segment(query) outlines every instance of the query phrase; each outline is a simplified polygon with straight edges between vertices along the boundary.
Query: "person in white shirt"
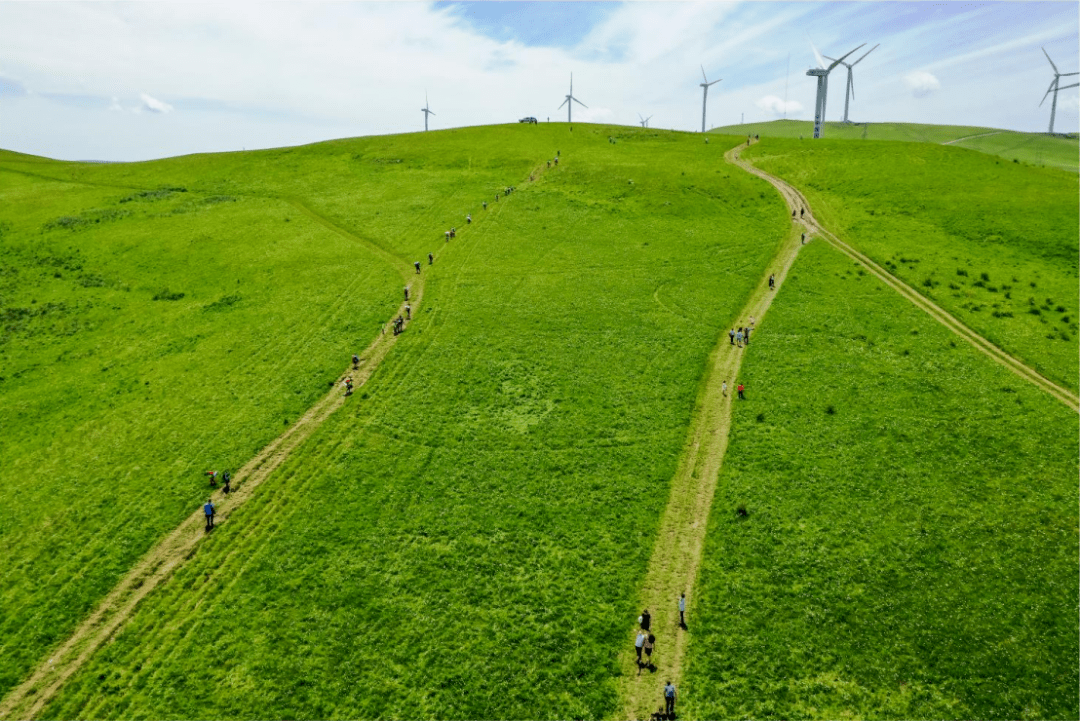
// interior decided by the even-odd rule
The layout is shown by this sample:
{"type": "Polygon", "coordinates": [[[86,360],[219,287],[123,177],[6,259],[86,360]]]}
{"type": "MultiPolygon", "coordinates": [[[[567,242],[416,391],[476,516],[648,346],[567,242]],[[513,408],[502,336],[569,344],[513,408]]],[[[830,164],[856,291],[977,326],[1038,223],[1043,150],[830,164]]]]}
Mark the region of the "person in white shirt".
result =
{"type": "Polygon", "coordinates": [[[635,648],[637,660],[637,664],[640,670],[642,663],[642,653],[646,638],[645,632],[643,630],[639,630],[635,644],[635,648]]]}
{"type": "MultiPolygon", "coordinates": [[[[685,593],[686,592],[682,593],[678,602],[678,607],[680,615],[680,627],[686,630],[685,616],[686,604],[686,600],[685,593]]],[[[726,382],[725,384],[725,395],[726,393],[726,382]]]]}

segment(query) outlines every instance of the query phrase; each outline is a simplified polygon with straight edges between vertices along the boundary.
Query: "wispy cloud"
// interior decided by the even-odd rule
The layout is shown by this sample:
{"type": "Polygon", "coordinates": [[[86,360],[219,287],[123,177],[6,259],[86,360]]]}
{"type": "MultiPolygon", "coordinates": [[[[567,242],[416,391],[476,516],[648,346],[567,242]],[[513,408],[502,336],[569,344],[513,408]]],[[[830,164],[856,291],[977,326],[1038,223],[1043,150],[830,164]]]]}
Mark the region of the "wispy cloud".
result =
{"type": "Polygon", "coordinates": [[[145,93],[139,95],[142,102],[141,109],[145,110],[149,112],[162,114],[172,112],[173,106],[155,98],[145,93]]]}
{"type": "MultiPolygon", "coordinates": [[[[431,118],[431,129],[517,120],[526,115],[565,121],[561,104],[573,71],[575,94],[591,108],[574,108],[574,120],[637,124],[637,114],[653,115],[652,127],[699,130],[701,118],[700,64],[720,83],[709,89],[707,117],[710,126],[804,114],[814,101],[815,81],[804,73],[814,62],[807,32],[824,53],[843,53],[861,43],[882,46],[856,68],[852,117],[857,120],[970,124],[1041,130],[1049,113],[1037,104],[1051,76],[1040,46],[1065,65],[1080,52],[1075,4],[1048,2],[971,4],[884,1],[871,3],[789,2],[728,2],[538,3],[486,5],[429,3],[266,3],[255,13],[240,3],[4,3],[0,35],[0,96],[3,100],[0,146],[60,157],[144,158],[170,154],[303,143],[331,137],[422,130],[425,89],[438,115],[431,118]]],[[[1058,127],[1075,127],[1080,119],[1070,89],[1059,97],[1058,127]]],[[[833,77],[829,119],[836,119],[846,85],[833,77]]]]}
{"type": "Polygon", "coordinates": [[[939,80],[931,73],[924,71],[916,71],[904,76],[904,83],[911,92],[914,97],[919,98],[924,97],[937,90],[941,87],[939,80]]]}

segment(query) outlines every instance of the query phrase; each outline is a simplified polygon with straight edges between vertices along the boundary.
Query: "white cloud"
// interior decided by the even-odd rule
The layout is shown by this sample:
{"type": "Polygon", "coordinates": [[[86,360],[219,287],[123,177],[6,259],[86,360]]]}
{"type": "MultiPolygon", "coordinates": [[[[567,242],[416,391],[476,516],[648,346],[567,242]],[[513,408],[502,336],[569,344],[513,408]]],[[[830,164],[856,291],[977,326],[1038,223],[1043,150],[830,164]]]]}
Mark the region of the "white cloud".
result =
{"type": "Polygon", "coordinates": [[[795,116],[801,113],[803,109],[802,104],[797,101],[791,100],[786,102],[782,99],[774,95],[766,95],[755,102],[756,106],[763,111],[770,114],[774,117],[780,118],[788,116],[795,116]]]}
{"type": "Polygon", "coordinates": [[[173,111],[173,106],[157,99],[143,92],[140,96],[142,103],[141,108],[153,113],[167,113],[173,111]]]}
{"type": "Polygon", "coordinates": [[[108,109],[111,111],[122,111],[123,109],[117,97],[113,96],[111,100],[111,103],[108,109]]]}
{"type": "Polygon", "coordinates": [[[927,96],[941,87],[937,78],[931,73],[924,71],[915,71],[904,76],[903,82],[916,98],[921,98],[927,96]]]}

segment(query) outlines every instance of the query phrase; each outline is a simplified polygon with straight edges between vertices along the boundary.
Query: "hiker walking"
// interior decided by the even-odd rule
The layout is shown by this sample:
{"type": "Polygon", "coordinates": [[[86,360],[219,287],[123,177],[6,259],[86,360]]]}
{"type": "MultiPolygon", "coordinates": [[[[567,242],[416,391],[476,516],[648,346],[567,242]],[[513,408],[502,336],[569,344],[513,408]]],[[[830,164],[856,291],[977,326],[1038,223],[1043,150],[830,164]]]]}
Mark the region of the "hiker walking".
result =
{"type": "Polygon", "coordinates": [[[429,253],[428,256],[429,266],[433,264],[433,258],[434,258],[432,253],[429,253]]]}
{"type": "Polygon", "coordinates": [[[747,327],[746,329],[745,327],[745,336],[744,340],[746,345],[748,346],[750,341],[751,327],[747,327]]]}
{"type": "Polygon", "coordinates": [[[353,380],[350,376],[345,379],[344,384],[346,388],[345,396],[351,396],[353,392],[353,380]]]}
{"type": "MultiPolygon", "coordinates": [[[[680,597],[678,602],[678,606],[680,618],[680,622],[679,624],[681,628],[686,629],[685,615],[686,605],[686,601],[685,592],[683,592],[680,597]]],[[[725,391],[726,396],[726,382],[724,383],[725,391]]]]}
{"type": "Polygon", "coordinates": [[[408,304],[405,305],[406,320],[411,320],[411,306],[408,304]]]}
{"type": "Polygon", "coordinates": [[[203,507],[206,523],[205,530],[210,532],[214,527],[215,508],[212,499],[208,498],[203,507]]]}
{"type": "Polygon", "coordinates": [[[737,347],[741,348],[743,339],[743,331],[741,327],[735,334],[736,342],[737,347]]]}
{"type": "Polygon", "coordinates": [[[406,301],[409,300],[409,287],[405,285],[404,290],[404,298],[406,301]]]}
{"type": "Polygon", "coordinates": [[[737,387],[738,398],[745,401],[744,389],[744,385],[740,383],[737,387]]]}
{"type": "Polygon", "coordinates": [[[230,474],[228,470],[223,472],[223,493],[227,495],[231,492],[231,478],[230,474]]]}
{"type": "Polygon", "coordinates": [[[452,227],[450,230],[450,237],[455,239],[456,235],[456,227],[452,227]]]}
{"type": "Polygon", "coordinates": [[[651,669],[653,668],[652,655],[654,649],[656,638],[651,632],[646,638],[644,645],[644,649],[646,656],[645,666],[651,669]]]}
{"type": "Polygon", "coordinates": [[[466,217],[467,224],[471,224],[472,221],[471,214],[467,214],[466,217]]]}
{"type": "Polygon", "coordinates": [[[421,265],[420,261],[415,261],[414,264],[416,274],[420,274],[421,272],[421,265]]]}
{"type": "Polygon", "coordinates": [[[677,693],[674,685],[668,680],[664,688],[665,712],[669,719],[673,719],[675,712],[675,705],[677,693]]]}
{"type": "Polygon", "coordinates": [[[211,488],[217,488],[217,478],[218,472],[215,470],[209,470],[204,473],[209,477],[209,484],[211,488]]]}
{"type": "Polygon", "coordinates": [[[445,238],[445,242],[449,242],[451,235],[450,237],[450,232],[448,229],[444,234],[445,238]]]}
{"type": "Polygon", "coordinates": [[[352,357],[352,361],[353,365],[354,368],[358,367],[360,360],[359,356],[355,353],[352,357]]]}
{"type": "Polygon", "coordinates": [[[799,215],[800,219],[804,217],[805,210],[804,208],[800,208],[799,215]]]}
{"type": "Polygon", "coordinates": [[[651,627],[651,616],[646,608],[642,613],[638,620],[641,628],[645,631],[649,631],[651,627]]]}
{"type": "Polygon", "coordinates": [[[726,380],[722,382],[722,393],[725,398],[727,394],[727,385],[726,380]]]}
{"type": "Polygon", "coordinates": [[[736,333],[734,328],[732,328],[729,332],[729,337],[731,345],[735,345],[735,337],[736,333]]]}
{"type": "Polygon", "coordinates": [[[792,212],[792,218],[794,219],[796,216],[796,210],[793,209],[792,212]]]}
{"type": "Polygon", "coordinates": [[[639,672],[642,665],[642,653],[645,641],[646,641],[646,636],[644,631],[639,631],[636,638],[635,645],[635,650],[639,672]]]}
{"type": "Polygon", "coordinates": [[[770,290],[776,289],[775,288],[775,276],[776,275],[772,274],[769,277],[769,286],[770,290]]]}
{"type": "Polygon", "coordinates": [[[801,241],[803,245],[805,245],[806,239],[806,234],[804,231],[802,234],[801,241]]]}
{"type": "Polygon", "coordinates": [[[557,167],[559,163],[559,159],[557,156],[554,160],[555,167],[556,165],[557,167]]]}

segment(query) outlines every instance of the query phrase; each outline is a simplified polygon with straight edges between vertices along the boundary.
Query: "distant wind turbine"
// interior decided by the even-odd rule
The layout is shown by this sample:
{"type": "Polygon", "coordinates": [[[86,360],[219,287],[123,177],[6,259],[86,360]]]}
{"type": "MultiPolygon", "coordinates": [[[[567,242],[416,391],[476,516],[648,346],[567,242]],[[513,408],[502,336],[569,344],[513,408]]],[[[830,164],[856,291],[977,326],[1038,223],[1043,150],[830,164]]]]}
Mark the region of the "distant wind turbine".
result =
{"type": "Polygon", "coordinates": [[[700,85],[703,89],[703,102],[702,125],[702,132],[706,132],[706,113],[707,93],[709,86],[710,86],[719,82],[723,79],[716,80],[710,83],[707,79],[703,66],[701,66],[704,82],[700,85]]]}
{"type": "Polygon", "coordinates": [[[571,72],[570,85],[570,92],[565,97],[564,103],[559,105],[559,110],[563,105],[567,105],[568,109],[568,123],[572,122],[572,103],[576,102],[583,107],[587,108],[586,105],[573,96],[572,89],[572,74],[571,72]]]}
{"type": "Polygon", "coordinates": [[[427,95],[425,92],[425,107],[421,109],[425,116],[425,132],[428,131],[428,115],[435,115],[435,113],[429,109],[429,105],[427,95]]]}
{"type": "Polygon", "coordinates": [[[651,118],[652,116],[647,117],[649,118],[642,118],[642,117],[639,112],[639,115],[640,123],[643,128],[647,128],[648,126],[648,122],[651,118]]]}
{"type": "MultiPolygon", "coordinates": [[[[853,67],[860,62],[881,44],[877,44],[857,60],[851,63],[841,62],[847,69],[847,83],[845,99],[845,107],[843,123],[850,124],[848,115],[850,99],[854,98],[853,77],[853,67]]],[[[834,59],[824,55],[826,60],[834,61],[834,59]]]]}
{"type": "Polygon", "coordinates": [[[817,93],[815,105],[815,113],[814,138],[820,138],[825,118],[825,111],[827,96],[827,84],[828,74],[839,64],[849,56],[865,45],[865,42],[837,60],[833,61],[831,65],[825,68],[825,59],[811,41],[811,45],[818,63],[818,67],[809,69],[806,74],[817,77],[817,93]]]}
{"type": "Polygon", "coordinates": [[[1040,107],[1052,90],[1053,95],[1048,133],[1052,135],[1054,132],[1054,124],[1056,111],[1057,97],[1059,90],[1064,90],[1080,86],[1080,82],[1067,86],[1061,87],[1059,81],[1061,77],[1075,76],[1079,74],[1078,72],[1068,73],[1061,74],[1043,47],[1042,49],[1054,71],[1055,76],[1042,100],[1039,105],[1040,107]]]}

